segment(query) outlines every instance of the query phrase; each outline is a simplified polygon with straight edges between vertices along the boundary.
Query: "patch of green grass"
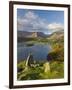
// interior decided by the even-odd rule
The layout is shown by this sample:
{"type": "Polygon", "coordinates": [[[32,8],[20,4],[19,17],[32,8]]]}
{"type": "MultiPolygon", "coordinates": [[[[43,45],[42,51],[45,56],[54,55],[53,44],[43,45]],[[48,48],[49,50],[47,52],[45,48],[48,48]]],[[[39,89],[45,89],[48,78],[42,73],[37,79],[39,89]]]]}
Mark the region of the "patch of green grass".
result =
{"type": "Polygon", "coordinates": [[[26,71],[25,68],[25,62],[22,62],[18,63],[18,68],[23,68],[23,70],[19,72],[18,72],[17,76],[18,80],[32,80],[45,79],[50,79],[63,78],[64,76],[64,64],[65,63],[61,62],[54,61],[50,63],[50,71],[45,72],[44,63],[42,64],[39,63],[39,66],[33,67],[27,67],[26,71]]]}

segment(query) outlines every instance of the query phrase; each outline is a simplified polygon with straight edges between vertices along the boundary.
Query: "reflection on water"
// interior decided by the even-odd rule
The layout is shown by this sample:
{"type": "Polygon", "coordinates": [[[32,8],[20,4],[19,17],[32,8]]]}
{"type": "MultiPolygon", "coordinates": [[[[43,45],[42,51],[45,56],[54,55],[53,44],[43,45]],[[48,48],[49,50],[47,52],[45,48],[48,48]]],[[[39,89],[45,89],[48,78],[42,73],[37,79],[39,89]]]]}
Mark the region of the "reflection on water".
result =
{"type": "Polygon", "coordinates": [[[50,45],[45,45],[47,44],[43,45],[45,44],[36,44],[32,46],[27,46],[23,43],[19,43],[21,44],[18,44],[17,49],[17,58],[18,60],[22,60],[25,59],[26,60],[30,52],[31,53],[32,53],[34,60],[46,60],[47,59],[47,55],[51,50],[51,49],[50,45]]]}

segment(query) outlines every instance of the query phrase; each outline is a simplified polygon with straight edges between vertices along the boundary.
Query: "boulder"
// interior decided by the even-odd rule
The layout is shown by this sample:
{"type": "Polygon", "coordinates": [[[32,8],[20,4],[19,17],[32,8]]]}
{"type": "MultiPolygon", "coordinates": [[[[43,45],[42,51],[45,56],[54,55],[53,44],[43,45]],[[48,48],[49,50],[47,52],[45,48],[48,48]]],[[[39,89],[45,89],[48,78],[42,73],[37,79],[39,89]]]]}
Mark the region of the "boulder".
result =
{"type": "Polygon", "coordinates": [[[45,62],[47,63],[44,63],[44,72],[46,73],[50,71],[50,66],[49,62],[45,62]]]}

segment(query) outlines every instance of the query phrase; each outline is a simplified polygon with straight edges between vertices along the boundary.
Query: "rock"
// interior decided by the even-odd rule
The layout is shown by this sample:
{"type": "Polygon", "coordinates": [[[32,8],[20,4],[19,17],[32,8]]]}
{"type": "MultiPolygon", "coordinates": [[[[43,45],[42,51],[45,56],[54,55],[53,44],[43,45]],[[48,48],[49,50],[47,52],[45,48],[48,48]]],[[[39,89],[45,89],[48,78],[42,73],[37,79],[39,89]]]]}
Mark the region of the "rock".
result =
{"type": "Polygon", "coordinates": [[[26,64],[26,68],[28,66],[32,66],[30,65],[34,63],[34,62],[32,53],[31,55],[30,53],[27,58],[26,64]]]}
{"type": "Polygon", "coordinates": [[[44,72],[46,73],[50,71],[50,67],[49,62],[46,62],[44,65],[44,72]]]}

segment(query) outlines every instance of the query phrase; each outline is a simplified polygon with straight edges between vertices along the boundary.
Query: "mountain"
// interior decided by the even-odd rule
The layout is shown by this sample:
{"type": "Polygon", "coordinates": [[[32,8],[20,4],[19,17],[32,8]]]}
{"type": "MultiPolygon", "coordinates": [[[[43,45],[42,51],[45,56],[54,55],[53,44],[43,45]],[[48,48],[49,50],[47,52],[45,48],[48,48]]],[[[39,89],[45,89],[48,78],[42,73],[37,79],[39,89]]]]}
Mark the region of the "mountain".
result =
{"type": "Polygon", "coordinates": [[[23,38],[33,38],[40,37],[44,37],[42,38],[49,36],[47,35],[42,32],[33,32],[21,31],[17,31],[17,35],[19,39],[20,37],[23,38]]]}
{"type": "Polygon", "coordinates": [[[18,42],[23,41],[35,40],[39,38],[41,38],[41,40],[45,41],[46,39],[46,42],[48,38],[48,43],[50,41],[51,42],[62,41],[63,43],[64,39],[64,32],[62,31],[58,31],[48,35],[49,34],[45,34],[42,32],[33,32],[21,31],[17,31],[17,36],[18,40],[17,38],[18,42]]]}
{"type": "Polygon", "coordinates": [[[58,40],[59,40],[63,38],[64,38],[64,32],[62,31],[59,31],[52,33],[48,38],[52,40],[55,40],[53,39],[58,40]]]}
{"type": "Polygon", "coordinates": [[[17,37],[20,37],[18,38],[23,37],[31,36],[33,34],[31,32],[21,31],[17,31],[17,37]]]}

